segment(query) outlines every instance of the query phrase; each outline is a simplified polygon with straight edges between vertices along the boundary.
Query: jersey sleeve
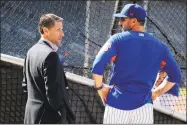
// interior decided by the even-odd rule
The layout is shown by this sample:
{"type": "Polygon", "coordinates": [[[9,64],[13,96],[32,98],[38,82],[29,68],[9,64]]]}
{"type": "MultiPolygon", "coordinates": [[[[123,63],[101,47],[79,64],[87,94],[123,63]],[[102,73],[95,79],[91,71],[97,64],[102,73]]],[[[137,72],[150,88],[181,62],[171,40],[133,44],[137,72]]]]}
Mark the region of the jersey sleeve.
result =
{"type": "Polygon", "coordinates": [[[168,75],[168,79],[166,79],[170,82],[173,82],[177,84],[179,84],[181,81],[181,73],[180,68],[171,52],[169,48],[165,45],[165,52],[164,59],[163,59],[165,62],[166,63],[163,69],[168,75]]]}
{"type": "Polygon", "coordinates": [[[100,75],[103,75],[105,67],[108,62],[110,62],[111,58],[115,56],[117,53],[117,47],[118,37],[115,35],[114,35],[110,37],[107,41],[102,47],[96,57],[93,63],[92,69],[92,73],[100,75]]]}

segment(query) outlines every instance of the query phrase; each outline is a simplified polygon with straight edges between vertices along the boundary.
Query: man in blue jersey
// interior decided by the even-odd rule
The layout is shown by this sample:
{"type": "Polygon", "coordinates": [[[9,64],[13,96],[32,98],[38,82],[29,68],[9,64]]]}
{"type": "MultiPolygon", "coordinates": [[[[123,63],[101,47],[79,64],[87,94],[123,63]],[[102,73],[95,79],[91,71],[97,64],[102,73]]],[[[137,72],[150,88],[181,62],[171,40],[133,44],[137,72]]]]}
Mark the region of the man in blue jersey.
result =
{"type": "Polygon", "coordinates": [[[179,84],[181,80],[181,76],[180,69],[173,56],[169,48],[163,43],[152,35],[144,31],[144,24],[146,17],[146,11],[140,6],[136,4],[126,4],[120,13],[113,15],[116,17],[120,18],[120,22],[119,22],[123,29],[123,33],[118,33],[110,37],[107,41],[103,46],[97,55],[94,62],[92,71],[95,84],[95,88],[98,92],[101,99],[105,105],[105,110],[103,122],[105,124],[137,124],[135,123],[144,124],[153,124],[153,107],[152,103],[158,96],[166,92],[172,88],[175,84],[179,84]],[[166,63],[163,69],[168,75],[167,82],[158,86],[155,90],[151,90],[155,81],[158,72],[162,61],[166,63]],[[103,75],[105,66],[112,58],[116,58],[115,59],[111,76],[110,81],[111,86],[107,86],[102,83],[103,75]]]}

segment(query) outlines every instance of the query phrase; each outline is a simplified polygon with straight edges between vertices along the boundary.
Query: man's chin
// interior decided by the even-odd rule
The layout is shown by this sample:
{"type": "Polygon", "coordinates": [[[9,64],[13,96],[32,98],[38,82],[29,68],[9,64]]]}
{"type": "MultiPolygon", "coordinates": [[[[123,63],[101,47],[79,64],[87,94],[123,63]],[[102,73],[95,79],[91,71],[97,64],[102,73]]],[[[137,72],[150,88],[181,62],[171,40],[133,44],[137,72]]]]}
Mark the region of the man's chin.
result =
{"type": "Polygon", "coordinates": [[[58,40],[57,45],[59,46],[60,45],[62,40],[58,40]]]}

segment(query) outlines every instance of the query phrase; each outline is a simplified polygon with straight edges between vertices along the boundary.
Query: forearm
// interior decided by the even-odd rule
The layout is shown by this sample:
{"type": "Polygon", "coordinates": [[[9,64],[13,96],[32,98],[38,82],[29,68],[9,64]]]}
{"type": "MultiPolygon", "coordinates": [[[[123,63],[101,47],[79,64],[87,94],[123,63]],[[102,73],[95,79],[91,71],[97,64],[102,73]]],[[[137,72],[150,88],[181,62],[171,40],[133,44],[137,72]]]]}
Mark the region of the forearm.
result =
{"type": "Polygon", "coordinates": [[[96,88],[101,86],[103,82],[103,76],[102,75],[94,74],[93,73],[93,78],[95,82],[96,83],[94,83],[96,88]]]}
{"type": "Polygon", "coordinates": [[[109,86],[104,85],[102,82],[103,76],[102,75],[94,74],[93,73],[93,78],[95,82],[96,83],[94,83],[96,88],[98,88],[100,89],[97,89],[97,91],[104,105],[105,105],[108,94],[111,87],[109,86]],[[102,87],[100,88],[98,87],[102,87]]]}
{"type": "Polygon", "coordinates": [[[166,92],[172,88],[175,84],[175,83],[167,81],[162,83],[157,87],[157,88],[152,91],[158,94],[159,97],[161,94],[167,93],[166,92]]]}
{"type": "Polygon", "coordinates": [[[159,72],[158,77],[158,79],[156,80],[154,85],[157,86],[159,86],[164,80],[167,75],[167,73],[165,72],[159,72]]]}

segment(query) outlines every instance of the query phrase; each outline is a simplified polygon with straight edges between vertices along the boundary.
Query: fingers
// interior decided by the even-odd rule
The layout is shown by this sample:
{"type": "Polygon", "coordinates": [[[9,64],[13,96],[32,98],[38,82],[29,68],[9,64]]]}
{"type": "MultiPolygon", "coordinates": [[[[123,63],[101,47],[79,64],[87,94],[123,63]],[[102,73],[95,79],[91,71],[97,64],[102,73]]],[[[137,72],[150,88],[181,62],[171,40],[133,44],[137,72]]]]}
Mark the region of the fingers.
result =
{"type": "Polygon", "coordinates": [[[106,102],[105,104],[106,100],[104,99],[102,99],[102,102],[105,107],[106,102]]]}
{"type": "Polygon", "coordinates": [[[102,98],[102,102],[105,107],[106,104],[106,98],[102,98]]]}
{"type": "Polygon", "coordinates": [[[102,102],[105,107],[106,101],[106,96],[105,92],[104,92],[100,90],[99,92],[98,92],[102,102]]]}
{"type": "Polygon", "coordinates": [[[69,51],[66,51],[62,53],[63,56],[67,56],[69,53],[69,51]]]}
{"type": "Polygon", "coordinates": [[[152,92],[152,99],[153,101],[157,99],[158,95],[156,92],[152,92]]]}
{"type": "Polygon", "coordinates": [[[102,89],[98,91],[98,93],[104,106],[106,105],[106,102],[108,94],[110,90],[114,85],[109,86],[109,85],[104,84],[104,88],[102,88],[102,89]]]}

